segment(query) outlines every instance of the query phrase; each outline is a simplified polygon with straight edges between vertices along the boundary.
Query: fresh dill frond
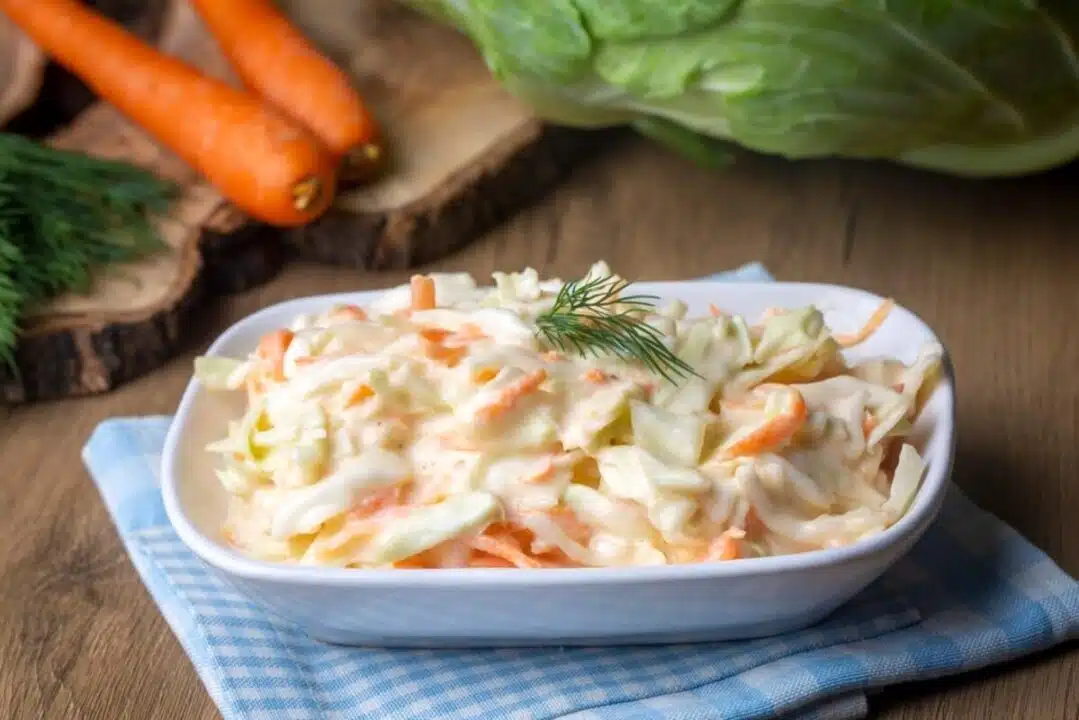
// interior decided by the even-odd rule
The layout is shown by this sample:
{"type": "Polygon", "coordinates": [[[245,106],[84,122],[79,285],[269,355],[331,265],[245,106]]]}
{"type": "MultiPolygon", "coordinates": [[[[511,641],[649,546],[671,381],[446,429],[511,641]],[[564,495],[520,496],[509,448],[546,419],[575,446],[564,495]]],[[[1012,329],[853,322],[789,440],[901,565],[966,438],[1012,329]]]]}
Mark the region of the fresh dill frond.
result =
{"type": "Polygon", "coordinates": [[[621,295],[630,282],[615,276],[607,275],[572,281],[562,286],[551,308],[536,317],[537,334],[552,347],[564,352],[573,352],[584,357],[608,354],[626,361],[638,362],[656,374],[673,383],[697,372],[667,347],[662,333],[644,320],[643,315],[654,310],[658,297],[644,294],[621,295]]]}
{"type": "Polygon", "coordinates": [[[24,313],[30,308],[66,291],[85,292],[91,285],[93,269],[109,263],[133,260],[163,247],[152,218],[166,212],[179,188],[147,171],[122,162],[101,159],[75,152],[57,150],[17,135],[0,133],[0,360],[14,370],[14,354],[24,313]]]}

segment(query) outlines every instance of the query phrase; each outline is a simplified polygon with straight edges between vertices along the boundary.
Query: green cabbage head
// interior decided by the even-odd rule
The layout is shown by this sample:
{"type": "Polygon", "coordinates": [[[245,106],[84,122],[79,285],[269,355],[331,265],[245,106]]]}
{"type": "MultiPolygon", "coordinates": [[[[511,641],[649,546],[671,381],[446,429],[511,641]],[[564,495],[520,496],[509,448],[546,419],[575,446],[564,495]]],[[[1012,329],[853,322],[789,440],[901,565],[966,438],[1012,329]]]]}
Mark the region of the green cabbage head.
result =
{"type": "Polygon", "coordinates": [[[833,156],[885,159],[946,173],[980,176],[1027,174],[1065,163],[1079,155],[1079,0],[404,0],[407,4],[456,27],[473,41],[500,82],[552,123],[589,127],[628,124],[683,151],[706,158],[714,144],[731,142],[760,152],[798,158],[833,156]]]}

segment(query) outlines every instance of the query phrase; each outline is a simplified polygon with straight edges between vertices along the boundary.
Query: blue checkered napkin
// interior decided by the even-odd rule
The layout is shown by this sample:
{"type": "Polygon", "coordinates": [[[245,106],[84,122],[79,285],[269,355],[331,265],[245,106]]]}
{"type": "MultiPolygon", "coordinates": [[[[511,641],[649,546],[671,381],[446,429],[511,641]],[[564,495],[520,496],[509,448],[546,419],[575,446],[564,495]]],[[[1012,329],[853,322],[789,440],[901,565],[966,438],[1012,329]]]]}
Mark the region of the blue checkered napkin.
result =
{"type": "MultiPolygon", "coordinates": [[[[780,637],[741,642],[651,647],[445,651],[356,649],[322,645],[248,601],[201,564],[181,543],[167,521],[158,486],[161,453],[169,417],[107,420],[94,432],[83,456],[139,574],[175,632],[226,720],[314,720],[492,718],[600,720],[716,720],[784,717],[826,720],[864,717],[867,691],[887,685],[955,674],[1042,650],[1079,636],[1079,585],[1009,527],[974,506],[957,490],[952,490],[939,520],[912,552],[868,590],[816,628],[780,637]]],[[[762,267],[752,265],[739,276],[769,279],[762,267]]]]}

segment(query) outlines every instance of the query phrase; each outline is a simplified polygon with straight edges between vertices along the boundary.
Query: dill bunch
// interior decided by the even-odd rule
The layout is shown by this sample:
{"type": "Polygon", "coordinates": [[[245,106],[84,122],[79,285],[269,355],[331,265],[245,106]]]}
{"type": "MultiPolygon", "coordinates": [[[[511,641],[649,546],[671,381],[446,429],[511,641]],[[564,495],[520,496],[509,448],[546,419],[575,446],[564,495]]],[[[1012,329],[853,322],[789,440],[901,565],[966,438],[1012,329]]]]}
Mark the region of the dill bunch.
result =
{"type": "Polygon", "coordinates": [[[165,213],[177,195],[178,187],[146,171],[122,162],[99,159],[75,152],[56,150],[15,134],[0,133],[0,359],[14,369],[14,353],[19,337],[21,321],[28,309],[63,292],[86,292],[90,287],[93,269],[106,264],[132,260],[156,251],[163,246],[151,218],[165,213]]]}
{"type": "Polygon", "coordinates": [[[663,333],[643,320],[644,315],[655,310],[656,296],[642,294],[622,295],[630,282],[615,276],[596,276],[568,282],[560,290],[551,308],[536,317],[537,334],[550,345],[563,352],[572,351],[584,357],[609,354],[626,361],[637,362],[670,382],[698,373],[665,345],[663,333]]]}

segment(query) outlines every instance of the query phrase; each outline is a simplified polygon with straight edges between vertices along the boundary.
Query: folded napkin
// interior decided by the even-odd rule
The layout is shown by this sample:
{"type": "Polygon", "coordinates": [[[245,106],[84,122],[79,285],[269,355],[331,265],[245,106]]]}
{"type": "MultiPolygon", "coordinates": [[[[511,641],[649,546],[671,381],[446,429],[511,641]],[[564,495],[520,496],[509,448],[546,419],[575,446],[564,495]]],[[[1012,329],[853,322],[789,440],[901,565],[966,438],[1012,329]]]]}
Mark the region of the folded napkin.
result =
{"type": "MultiPolygon", "coordinates": [[[[865,717],[868,692],[889,685],[956,674],[1042,650],[1079,636],[1079,584],[1012,529],[972,504],[956,489],[951,490],[941,516],[916,547],[884,577],[820,625],[806,631],[752,641],[650,647],[463,650],[407,650],[353,649],[319,644],[249,601],[187,551],[167,522],[158,487],[161,451],[170,418],[109,419],[95,431],[84,450],[84,459],[140,576],[181,642],[226,720],[491,719],[653,720],[735,720],[780,717],[827,720],[865,717]]],[[[751,265],[721,278],[770,280],[760,265],[751,265]]]]}

